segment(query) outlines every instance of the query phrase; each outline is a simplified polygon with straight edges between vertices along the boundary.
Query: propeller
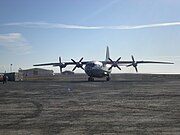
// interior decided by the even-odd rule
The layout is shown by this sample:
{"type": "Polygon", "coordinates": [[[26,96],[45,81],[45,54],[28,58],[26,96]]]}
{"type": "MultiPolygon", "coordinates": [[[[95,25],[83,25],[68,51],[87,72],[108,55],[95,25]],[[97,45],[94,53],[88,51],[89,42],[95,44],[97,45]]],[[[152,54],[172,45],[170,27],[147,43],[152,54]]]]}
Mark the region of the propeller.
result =
{"type": "Polygon", "coordinates": [[[76,60],[71,59],[75,65],[75,66],[72,71],[73,71],[77,68],[80,68],[84,70],[82,62],[83,58],[83,56],[79,61],[79,62],[74,61],[76,60]]]}
{"type": "Polygon", "coordinates": [[[59,57],[59,63],[60,73],[62,73],[62,68],[65,68],[66,66],[65,62],[64,64],[63,62],[62,64],[61,57],[59,57]]]}
{"type": "Polygon", "coordinates": [[[132,63],[126,66],[128,67],[133,66],[135,68],[136,72],[138,72],[137,65],[138,64],[135,60],[133,56],[131,56],[132,60],[132,63]]]}
{"type": "Polygon", "coordinates": [[[114,67],[117,67],[120,71],[121,69],[118,64],[121,58],[120,56],[115,62],[110,58],[108,58],[110,61],[112,65],[111,66],[108,70],[110,70],[114,67]]]}

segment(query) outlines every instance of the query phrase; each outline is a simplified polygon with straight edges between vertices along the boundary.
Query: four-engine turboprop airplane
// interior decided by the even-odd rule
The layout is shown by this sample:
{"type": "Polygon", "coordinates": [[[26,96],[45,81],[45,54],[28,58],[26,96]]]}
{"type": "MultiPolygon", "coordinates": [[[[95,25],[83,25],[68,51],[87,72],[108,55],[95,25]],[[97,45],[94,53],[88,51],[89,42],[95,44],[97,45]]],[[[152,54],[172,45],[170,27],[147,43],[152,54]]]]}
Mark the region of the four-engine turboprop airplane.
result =
{"type": "Polygon", "coordinates": [[[66,67],[68,65],[75,65],[75,66],[72,71],[73,71],[77,68],[79,68],[83,69],[88,76],[89,76],[88,81],[94,81],[94,78],[99,78],[106,77],[106,80],[109,81],[110,79],[110,74],[112,70],[113,67],[117,67],[120,71],[121,70],[120,65],[125,65],[127,67],[133,66],[135,69],[137,73],[138,71],[137,66],[138,64],[147,63],[164,64],[174,64],[170,62],[166,62],[150,61],[135,61],[134,57],[132,55],[132,61],[120,61],[121,57],[120,57],[115,61],[113,61],[110,57],[109,53],[109,49],[107,45],[106,56],[106,57],[105,61],[82,61],[83,59],[83,57],[77,62],[71,58],[72,62],[61,62],[61,57],[59,57],[59,62],[57,63],[53,63],[37,64],[33,66],[48,66],[46,65],[58,66],[60,67],[60,71],[62,74],[62,69],[66,67]],[[86,65],[85,66],[85,67],[82,66],[86,65]]]}

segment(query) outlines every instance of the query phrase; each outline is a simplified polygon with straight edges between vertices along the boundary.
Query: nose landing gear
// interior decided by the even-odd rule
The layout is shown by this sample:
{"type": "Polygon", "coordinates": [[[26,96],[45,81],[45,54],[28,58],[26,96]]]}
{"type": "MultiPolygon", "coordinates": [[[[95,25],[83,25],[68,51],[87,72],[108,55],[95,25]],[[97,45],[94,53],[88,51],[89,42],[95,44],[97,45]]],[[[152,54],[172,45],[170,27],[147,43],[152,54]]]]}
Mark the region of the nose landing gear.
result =
{"type": "Polygon", "coordinates": [[[106,81],[110,81],[110,77],[108,76],[106,79],[106,81]]]}
{"type": "Polygon", "coordinates": [[[107,74],[106,81],[110,81],[111,80],[110,75],[111,74],[107,74]]]}
{"type": "Polygon", "coordinates": [[[94,78],[92,77],[88,77],[88,81],[94,81],[94,78]]]}

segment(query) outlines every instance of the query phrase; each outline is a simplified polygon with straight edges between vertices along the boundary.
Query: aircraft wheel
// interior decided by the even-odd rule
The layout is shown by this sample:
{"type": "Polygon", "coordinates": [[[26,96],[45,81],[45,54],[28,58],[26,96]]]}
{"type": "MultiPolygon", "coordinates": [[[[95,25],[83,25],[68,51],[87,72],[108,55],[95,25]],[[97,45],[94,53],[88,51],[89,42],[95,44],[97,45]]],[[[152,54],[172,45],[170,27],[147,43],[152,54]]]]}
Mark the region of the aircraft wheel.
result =
{"type": "Polygon", "coordinates": [[[107,76],[106,81],[110,81],[110,77],[108,77],[107,76]]]}
{"type": "Polygon", "coordinates": [[[89,81],[94,81],[94,78],[93,77],[89,77],[88,80],[89,81]]]}

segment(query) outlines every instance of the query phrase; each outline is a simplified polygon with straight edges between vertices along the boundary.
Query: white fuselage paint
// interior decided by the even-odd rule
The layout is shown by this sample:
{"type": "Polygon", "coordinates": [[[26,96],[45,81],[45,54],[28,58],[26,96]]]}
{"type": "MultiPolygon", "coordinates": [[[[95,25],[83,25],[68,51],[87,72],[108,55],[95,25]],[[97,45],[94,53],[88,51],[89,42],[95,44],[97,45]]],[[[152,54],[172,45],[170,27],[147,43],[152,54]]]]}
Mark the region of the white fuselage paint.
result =
{"type": "Polygon", "coordinates": [[[101,62],[97,61],[93,61],[88,63],[85,65],[85,71],[87,75],[91,77],[95,77],[99,78],[109,76],[109,74],[110,74],[112,70],[110,70],[108,69],[112,66],[109,64],[104,64],[101,62]]]}

